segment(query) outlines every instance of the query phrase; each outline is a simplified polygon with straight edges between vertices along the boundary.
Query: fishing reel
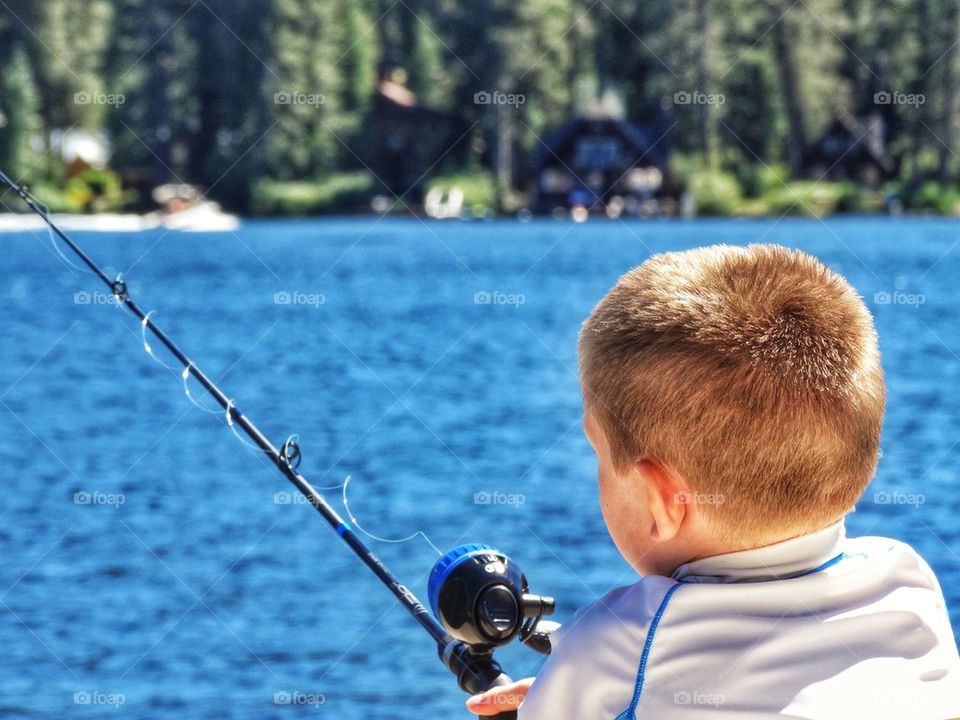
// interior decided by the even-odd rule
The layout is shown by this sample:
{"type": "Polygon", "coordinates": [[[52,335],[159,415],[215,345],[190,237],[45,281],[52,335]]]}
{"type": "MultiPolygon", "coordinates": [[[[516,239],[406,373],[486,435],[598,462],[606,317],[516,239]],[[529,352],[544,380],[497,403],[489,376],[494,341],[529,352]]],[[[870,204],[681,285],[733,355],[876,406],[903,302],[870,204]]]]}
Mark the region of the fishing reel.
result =
{"type": "Polygon", "coordinates": [[[434,614],[451,636],[476,650],[492,652],[494,648],[508,644],[516,637],[529,647],[544,654],[550,653],[549,632],[557,627],[556,623],[546,622],[541,626],[541,619],[555,611],[554,598],[529,593],[528,581],[519,567],[500,551],[484,544],[465,544],[450,550],[436,563],[431,572],[428,585],[429,602],[434,614]]]}

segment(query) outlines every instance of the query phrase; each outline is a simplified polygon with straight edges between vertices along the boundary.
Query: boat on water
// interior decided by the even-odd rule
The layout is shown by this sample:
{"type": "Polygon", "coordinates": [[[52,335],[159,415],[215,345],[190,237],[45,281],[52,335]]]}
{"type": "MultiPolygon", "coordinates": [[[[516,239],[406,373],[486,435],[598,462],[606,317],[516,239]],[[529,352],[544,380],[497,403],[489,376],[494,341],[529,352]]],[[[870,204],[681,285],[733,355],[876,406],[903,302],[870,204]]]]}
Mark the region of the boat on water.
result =
{"type": "Polygon", "coordinates": [[[162,185],[153,190],[153,199],[160,205],[161,210],[146,216],[145,220],[167,229],[188,232],[233,232],[240,226],[240,220],[234,215],[224,212],[218,203],[205,199],[197,187],[188,184],[178,183],[162,185]]]}
{"type": "MultiPolygon", "coordinates": [[[[58,214],[54,217],[59,226],[69,231],[114,232],[137,232],[161,228],[170,231],[211,233],[220,232],[234,232],[240,227],[241,221],[237,216],[223,211],[218,203],[205,199],[196,187],[188,184],[167,184],[154,189],[153,198],[161,208],[148,214],[58,214]]],[[[48,229],[45,220],[35,215],[25,215],[17,213],[0,213],[0,232],[28,232],[48,229]]]]}

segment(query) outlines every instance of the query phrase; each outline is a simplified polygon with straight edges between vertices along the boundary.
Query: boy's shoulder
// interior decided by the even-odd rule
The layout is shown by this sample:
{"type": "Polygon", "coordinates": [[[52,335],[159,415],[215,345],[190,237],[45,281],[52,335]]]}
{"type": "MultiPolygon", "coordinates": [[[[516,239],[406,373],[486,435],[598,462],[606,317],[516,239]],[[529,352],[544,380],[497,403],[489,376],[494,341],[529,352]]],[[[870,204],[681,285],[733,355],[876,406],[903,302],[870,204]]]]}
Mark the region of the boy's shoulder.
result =
{"type": "Polygon", "coordinates": [[[651,575],[642,577],[632,584],[614,588],[577,611],[553,636],[553,647],[576,644],[578,648],[584,643],[597,642],[597,634],[630,632],[633,628],[639,628],[641,640],[645,635],[647,628],[668,594],[678,584],[676,580],[661,576],[651,575]]]}
{"type": "Polygon", "coordinates": [[[840,558],[812,572],[782,580],[725,583],[707,578],[690,582],[649,575],[633,584],[613,590],[582,608],[555,634],[554,651],[535,682],[519,716],[524,720],[538,718],[617,717],[626,710],[691,718],[722,703],[755,711],[758,717],[779,716],[775,706],[809,710],[816,717],[831,717],[843,697],[858,697],[857,704],[846,711],[876,707],[883,718],[890,707],[923,707],[938,712],[960,715],[960,661],[937,579],[925,561],[908,544],[883,537],[846,538],[840,558]]]}
{"type": "Polygon", "coordinates": [[[671,592],[679,584],[674,579],[660,576],[644,576],[633,584],[615,588],[580,609],[551,636],[552,652],[521,707],[520,718],[549,718],[616,717],[625,709],[624,698],[629,698],[635,686],[640,655],[651,626],[671,592]]]}

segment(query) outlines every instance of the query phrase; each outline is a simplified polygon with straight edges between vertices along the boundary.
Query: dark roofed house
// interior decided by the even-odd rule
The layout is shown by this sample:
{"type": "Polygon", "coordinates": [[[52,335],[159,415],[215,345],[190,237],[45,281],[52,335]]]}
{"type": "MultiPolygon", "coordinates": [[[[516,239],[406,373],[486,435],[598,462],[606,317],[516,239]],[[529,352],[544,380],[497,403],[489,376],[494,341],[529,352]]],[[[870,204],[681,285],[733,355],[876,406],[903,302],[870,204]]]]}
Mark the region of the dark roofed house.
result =
{"type": "Polygon", "coordinates": [[[859,119],[848,116],[836,116],[821,138],[809,148],[804,158],[805,173],[809,178],[836,181],[850,180],[860,183],[873,184],[894,178],[897,173],[897,164],[885,151],[885,123],[879,115],[873,114],[864,119],[859,119]]]}
{"type": "Polygon", "coordinates": [[[435,171],[442,159],[458,156],[468,144],[469,138],[465,137],[468,125],[461,117],[422,106],[414,93],[405,86],[405,73],[397,67],[383,70],[375,96],[371,115],[372,147],[367,149],[365,161],[390,192],[403,198],[405,203],[413,204],[422,202],[423,187],[431,170],[435,171]]]}
{"type": "Polygon", "coordinates": [[[590,211],[618,215],[623,212],[639,215],[657,213],[666,180],[668,157],[667,142],[659,125],[639,126],[611,117],[579,117],[545,134],[535,159],[536,209],[541,212],[582,207],[590,211]]]}

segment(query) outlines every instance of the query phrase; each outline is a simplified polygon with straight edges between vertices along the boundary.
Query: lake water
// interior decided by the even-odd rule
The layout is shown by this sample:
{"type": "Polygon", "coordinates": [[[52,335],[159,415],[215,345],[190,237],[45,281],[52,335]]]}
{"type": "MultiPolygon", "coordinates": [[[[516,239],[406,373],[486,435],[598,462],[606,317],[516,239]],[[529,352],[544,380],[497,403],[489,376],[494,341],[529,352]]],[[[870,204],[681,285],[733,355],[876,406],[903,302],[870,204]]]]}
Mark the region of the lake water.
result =
{"type": "MultiPolygon", "coordinates": [[[[369,531],[397,539],[421,530],[442,550],[466,540],[502,547],[524,568],[535,590],[559,598],[559,619],[632,576],[606,536],[597,505],[593,456],[579,428],[581,412],[575,372],[575,340],[580,322],[621,273],[655,252],[713,243],[777,242],[810,250],[849,278],[876,312],[890,396],[879,475],[847,523],[849,534],[885,534],[913,544],[933,565],[946,592],[955,628],[960,628],[960,535],[957,466],[960,459],[960,224],[949,219],[848,219],[733,221],[423,223],[415,219],[249,222],[235,235],[75,233],[75,237],[100,264],[124,271],[138,301],[276,443],[298,432],[305,456],[300,470],[317,485],[335,486],[350,474],[350,507],[369,531]]],[[[307,505],[291,502],[284,479],[230,434],[222,419],[190,404],[178,375],[153,362],[143,350],[136,319],[108,305],[97,280],[63,265],[43,233],[1,235],[0,455],[3,493],[0,505],[0,717],[268,718],[301,717],[468,717],[453,678],[439,664],[428,638],[307,505]],[[298,708],[274,703],[284,692],[315,704],[298,708]]],[[[375,551],[421,598],[436,552],[420,537],[399,545],[373,543],[375,551]]],[[[535,672],[539,659],[519,645],[500,654],[506,669],[516,677],[535,672]]]]}

